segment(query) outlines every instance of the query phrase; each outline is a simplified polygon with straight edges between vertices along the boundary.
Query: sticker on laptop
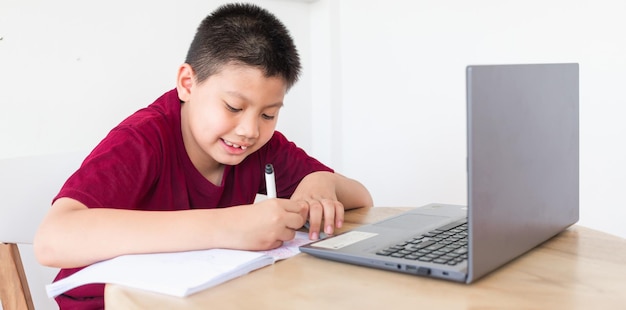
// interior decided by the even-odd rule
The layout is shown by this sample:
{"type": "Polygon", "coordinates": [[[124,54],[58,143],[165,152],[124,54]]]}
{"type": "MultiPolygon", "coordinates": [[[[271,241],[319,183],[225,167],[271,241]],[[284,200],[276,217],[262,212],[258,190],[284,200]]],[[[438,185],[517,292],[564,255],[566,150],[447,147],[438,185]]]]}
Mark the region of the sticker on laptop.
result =
{"type": "Polygon", "coordinates": [[[340,249],[366,239],[379,235],[375,233],[356,231],[351,231],[335,237],[323,240],[311,245],[317,247],[331,249],[340,249]]]}

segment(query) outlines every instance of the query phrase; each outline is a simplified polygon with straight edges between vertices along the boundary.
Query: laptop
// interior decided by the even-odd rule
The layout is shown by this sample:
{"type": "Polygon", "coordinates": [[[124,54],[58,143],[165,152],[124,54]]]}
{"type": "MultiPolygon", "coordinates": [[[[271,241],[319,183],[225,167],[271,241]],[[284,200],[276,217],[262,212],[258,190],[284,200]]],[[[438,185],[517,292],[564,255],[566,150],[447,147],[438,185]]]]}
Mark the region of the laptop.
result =
{"type": "Polygon", "coordinates": [[[417,275],[467,283],[471,283],[551,238],[579,220],[579,66],[575,63],[551,64],[473,65],[466,67],[467,117],[467,160],[468,206],[436,203],[429,204],[381,221],[365,225],[350,231],[302,246],[300,251],[324,259],[417,275]]]}

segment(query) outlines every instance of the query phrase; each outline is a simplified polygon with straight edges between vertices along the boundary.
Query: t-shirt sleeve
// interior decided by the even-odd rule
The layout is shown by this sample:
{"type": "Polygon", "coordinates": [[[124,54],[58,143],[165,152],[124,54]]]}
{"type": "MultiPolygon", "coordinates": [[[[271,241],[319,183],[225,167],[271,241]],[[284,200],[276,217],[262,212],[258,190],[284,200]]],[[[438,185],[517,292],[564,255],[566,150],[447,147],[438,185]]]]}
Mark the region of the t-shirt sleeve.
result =
{"type": "MultiPolygon", "coordinates": [[[[292,195],[301,180],[307,175],[313,172],[322,171],[334,172],[333,170],[314,158],[310,156],[302,149],[292,142],[288,140],[282,133],[275,131],[274,135],[266,145],[267,157],[267,162],[262,164],[270,163],[274,165],[277,193],[278,197],[288,198],[292,195]]],[[[265,189],[263,184],[263,191],[265,189]]]]}
{"type": "Polygon", "coordinates": [[[155,148],[140,134],[129,127],[119,127],[112,130],[104,140],[90,153],[81,166],[66,182],[54,200],[63,197],[73,198],[91,208],[100,207],[127,209],[134,209],[138,206],[140,201],[150,189],[151,185],[155,182],[158,163],[155,148]]]}

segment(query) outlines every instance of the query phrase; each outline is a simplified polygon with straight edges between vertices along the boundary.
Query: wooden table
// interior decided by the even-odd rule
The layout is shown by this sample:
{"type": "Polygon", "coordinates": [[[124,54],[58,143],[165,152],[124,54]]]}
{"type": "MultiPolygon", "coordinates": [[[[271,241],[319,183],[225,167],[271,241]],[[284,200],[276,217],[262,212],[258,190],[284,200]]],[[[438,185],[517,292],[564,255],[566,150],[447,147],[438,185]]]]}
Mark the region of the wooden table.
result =
{"type": "MultiPolygon", "coordinates": [[[[447,309],[626,309],[626,239],[578,226],[574,226],[530,252],[470,285],[414,276],[323,260],[305,254],[301,254],[185,298],[174,297],[122,287],[117,285],[106,285],[105,304],[108,309],[328,309],[395,309],[401,306],[411,309],[428,309],[424,308],[447,309]]],[[[358,209],[347,212],[344,230],[387,217],[407,209],[378,207],[369,209],[358,209]]]]}

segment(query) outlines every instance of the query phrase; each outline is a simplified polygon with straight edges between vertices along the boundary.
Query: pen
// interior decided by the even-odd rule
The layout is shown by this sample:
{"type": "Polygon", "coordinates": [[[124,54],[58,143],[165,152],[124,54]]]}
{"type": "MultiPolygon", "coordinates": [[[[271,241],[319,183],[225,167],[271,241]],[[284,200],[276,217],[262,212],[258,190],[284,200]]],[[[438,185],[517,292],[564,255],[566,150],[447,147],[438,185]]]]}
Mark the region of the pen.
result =
{"type": "Polygon", "coordinates": [[[277,198],[277,197],[274,172],[273,165],[271,164],[266,164],[265,169],[265,177],[267,193],[267,197],[271,199],[272,198],[277,198]]]}

